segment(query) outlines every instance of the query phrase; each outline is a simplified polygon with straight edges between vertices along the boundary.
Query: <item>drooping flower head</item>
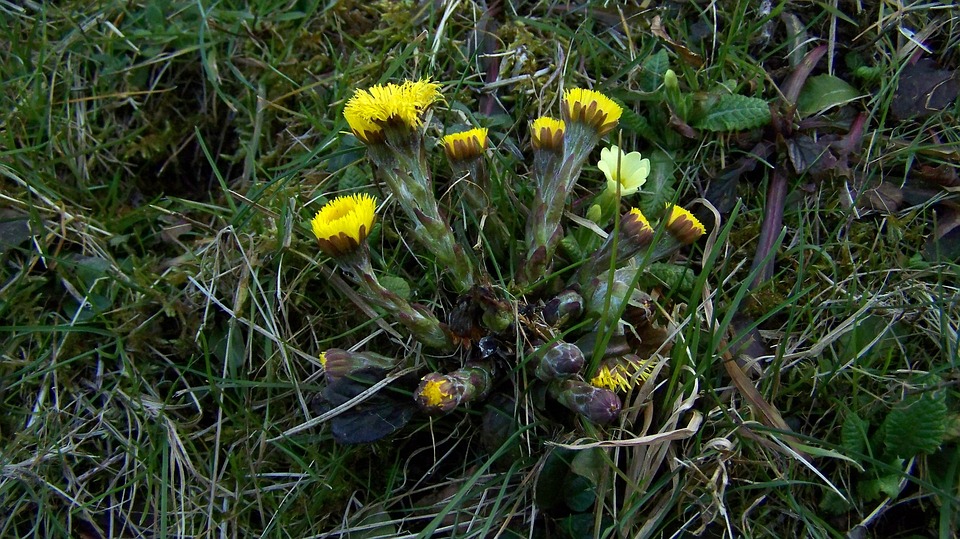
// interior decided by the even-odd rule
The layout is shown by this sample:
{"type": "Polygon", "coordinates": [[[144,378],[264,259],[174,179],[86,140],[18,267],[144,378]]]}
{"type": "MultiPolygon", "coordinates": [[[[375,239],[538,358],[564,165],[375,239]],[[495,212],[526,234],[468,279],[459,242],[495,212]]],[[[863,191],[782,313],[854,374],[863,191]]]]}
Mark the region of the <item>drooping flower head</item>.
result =
{"type": "Polygon", "coordinates": [[[344,107],[344,115],[354,134],[362,141],[368,144],[383,141],[383,128],[388,125],[395,125],[412,129],[419,128],[422,124],[421,114],[432,104],[441,98],[439,91],[440,84],[426,80],[406,81],[401,84],[390,83],[383,85],[376,85],[366,90],[358,89],[344,107]]]}
{"type": "Polygon", "coordinates": [[[488,141],[487,136],[489,131],[485,128],[475,128],[458,133],[450,134],[443,137],[443,142],[445,153],[450,161],[465,161],[475,159],[481,156],[483,152],[487,147],[488,141]]]}
{"type": "Polygon", "coordinates": [[[562,107],[564,118],[567,122],[577,122],[589,125],[597,132],[597,136],[603,136],[615,128],[623,111],[621,107],[608,97],[597,91],[577,88],[565,91],[562,107]]]}
{"type": "Polygon", "coordinates": [[[565,128],[565,123],[561,120],[546,116],[542,116],[533,121],[530,128],[531,134],[531,144],[535,150],[548,150],[556,152],[560,152],[563,147],[563,139],[565,128]]]}
{"type": "Polygon", "coordinates": [[[321,249],[328,255],[332,257],[338,257],[355,251],[367,237],[375,221],[376,200],[368,194],[355,194],[336,198],[322,207],[311,221],[311,226],[321,249]]]}
{"type": "Polygon", "coordinates": [[[666,228],[671,235],[683,244],[692,244],[705,233],[705,227],[700,221],[687,210],[679,206],[667,204],[668,212],[666,219],[666,228]]]}
{"type": "Polygon", "coordinates": [[[603,172],[607,180],[607,192],[616,193],[619,184],[620,196],[628,196],[634,194],[645,184],[651,170],[650,159],[642,158],[640,153],[635,151],[625,154],[617,145],[601,149],[601,157],[597,164],[598,168],[603,172]]]}

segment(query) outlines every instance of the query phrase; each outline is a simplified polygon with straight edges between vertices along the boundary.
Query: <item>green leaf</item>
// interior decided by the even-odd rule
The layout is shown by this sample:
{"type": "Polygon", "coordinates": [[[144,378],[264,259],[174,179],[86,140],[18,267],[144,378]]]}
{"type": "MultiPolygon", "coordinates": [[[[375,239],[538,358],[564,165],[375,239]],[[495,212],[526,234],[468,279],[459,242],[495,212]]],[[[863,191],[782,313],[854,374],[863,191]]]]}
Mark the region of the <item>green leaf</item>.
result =
{"type": "Polygon", "coordinates": [[[841,106],[859,98],[864,95],[842,79],[828,74],[810,77],[805,83],[797,99],[797,109],[801,116],[807,116],[824,112],[834,107],[841,106]]]}
{"type": "Polygon", "coordinates": [[[673,157],[669,154],[660,150],[654,150],[648,157],[651,163],[651,171],[641,191],[641,199],[638,206],[648,219],[656,219],[663,214],[666,204],[674,198],[674,177],[676,166],[673,157]]]}
{"type": "Polygon", "coordinates": [[[404,279],[395,275],[383,274],[378,279],[384,288],[393,292],[403,299],[409,300],[411,296],[411,288],[408,282],[404,279]]]}
{"type": "Polygon", "coordinates": [[[843,497],[831,490],[827,490],[824,495],[819,504],[819,508],[825,512],[832,515],[840,515],[850,510],[851,504],[843,497]]]}
{"type": "Polygon", "coordinates": [[[722,131],[732,131],[748,129],[758,127],[769,123],[771,118],[768,103],[761,99],[735,94],[724,94],[707,110],[706,114],[692,125],[695,128],[717,132],[722,131]]]}
{"type": "Polygon", "coordinates": [[[541,470],[536,484],[535,501],[540,510],[547,511],[558,510],[564,501],[564,484],[569,472],[570,463],[574,456],[573,451],[560,448],[555,448],[547,457],[541,470]]]}
{"type": "Polygon", "coordinates": [[[948,409],[945,400],[945,393],[924,393],[917,397],[910,397],[897,404],[890,412],[884,422],[885,430],[884,445],[889,453],[904,458],[909,458],[921,453],[932,454],[937,450],[943,439],[946,431],[948,409]]]}
{"type": "Polygon", "coordinates": [[[866,421],[861,419],[852,409],[846,416],[843,424],[841,428],[841,442],[842,446],[847,452],[864,454],[867,453],[867,434],[869,425],[866,421]]]}
{"type": "Polygon", "coordinates": [[[660,49],[659,51],[651,55],[643,62],[639,76],[638,81],[641,90],[645,92],[653,92],[659,87],[663,80],[663,76],[669,68],[669,57],[665,49],[660,49]]]}
{"type": "Polygon", "coordinates": [[[697,276],[691,268],[669,263],[663,263],[657,262],[649,265],[646,269],[645,274],[641,276],[640,285],[648,287],[664,286],[675,291],[682,296],[688,295],[692,290],[697,276]]]}
{"type": "Polygon", "coordinates": [[[578,512],[583,512],[589,510],[596,500],[596,494],[594,488],[589,479],[579,475],[569,474],[563,486],[564,498],[567,506],[572,510],[578,512]]]}
{"type": "Polygon", "coordinates": [[[884,495],[891,498],[895,498],[899,493],[901,476],[897,474],[893,474],[859,482],[858,487],[858,491],[865,500],[874,500],[884,495]]]}
{"type": "Polygon", "coordinates": [[[588,479],[594,485],[599,484],[602,475],[608,464],[603,455],[603,449],[597,448],[578,451],[571,463],[571,472],[588,479]]]}

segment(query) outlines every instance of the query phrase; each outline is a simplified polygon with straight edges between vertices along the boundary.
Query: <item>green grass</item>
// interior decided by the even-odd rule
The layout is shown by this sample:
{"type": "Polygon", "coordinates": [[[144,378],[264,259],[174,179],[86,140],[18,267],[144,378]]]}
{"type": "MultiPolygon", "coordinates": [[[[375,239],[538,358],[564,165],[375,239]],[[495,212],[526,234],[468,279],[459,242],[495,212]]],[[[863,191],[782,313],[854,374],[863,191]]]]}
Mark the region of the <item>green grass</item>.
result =
{"type": "MultiPolygon", "coordinates": [[[[669,537],[673,536],[956,537],[960,476],[958,253],[952,233],[960,144],[956,103],[924,118],[894,118],[890,110],[913,52],[934,59],[941,70],[958,69],[959,12],[948,2],[905,6],[881,3],[843,14],[828,3],[781,2],[761,14],[755,2],[679,3],[617,9],[615,2],[506,4],[492,14],[474,2],[165,2],[0,3],[0,266],[0,537],[243,536],[669,537]],[[662,286],[645,274],[637,278],[656,300],[655,324],[672,338],[657,355],[659,374],[631,392],[621,421],[604,429],[573,418],[537,394],[522,333],[510,336],[516,348],[490,401],[440,418],[418,415],[393,437],[366,445],[337,445],[317,397],[326,385],[318,357],[327,348],[360,347],[406,358],[417,379],[432,368],[455,369],[464,356],[440,357],[420,348],[388,317],[372,319],[351,300],[334,262],[319,252],[306,223],[325,201],[348,191],[387,195],[340,113],[356,88],[421,76],[442,82],[445,101],[434,108],[425,136],[440,200],[448,204],[450,171],[436,142],[448,126],[485,125],[496,149],[488,162],[494,182],[525,204],[531,199],[527,121],[541,114],[557,114],[564,87],[599,87],[630,109],[608,141],[660,157],[669,178],[655,195],[686,204],[702,196],[721,209],[722,222],[705,219],[709,236],[671,261],[694,272],[684,286],[662,286]],[[748,95],[788,115],[782,96],[794,47],[804,53],[825,42],[829,49],[812,74],[831,72],[867,96],[776,133],[771,124],[739,131],[682,128],[722,94],[748,95]],[[855,115],[866,115],[862,144],[848,156],[849,169],[795,171],[787,144],[841,141],[855,115]],[[788,176],[781,235],[774,233],[772,278],[755,286],[754,262],[776,166],[788,176]],[[876,209],[861,188],[882,182],[901,197],[891,208],[876,209]],[[669,100],[663,88],[664,58],[678,76],[683,106],[669,100]],[[509,420],[503,431],[483,427],[493,410],[509,420]],[[730,172],[752,155],[757,161],[732,183],[730,172]],[[724,359],[733,358],[746,377],[733,382],[724,359]],[[737,355],[740,334],[751,334],[756,345],[737,355]],[[496,84],[483,77],[494,58],[500,63],[496,84]],[[917,33],[929,53],[911,45],[907,30],[917,33]],[[600,445],[566,453],[557,446],[600,445]],[[490,31],[493,49],[476,41],[490,31]]],[[[407,238],[404,214],[388,203],[369,239],[377,270],[408,282],[416,300],[443,316],[456,300],[438,266],[407,238]]],[[[491,285],[516,304],[524,301],[509,282],[524,253],[513,244],[486,267],[491,285]]],[[[571,209],[582,217],[588,194],[604,187],[603,174],[588,165],[571,209]]],[[[509,230],[522,239],[524,219],[507,214],[509,230]]]]}

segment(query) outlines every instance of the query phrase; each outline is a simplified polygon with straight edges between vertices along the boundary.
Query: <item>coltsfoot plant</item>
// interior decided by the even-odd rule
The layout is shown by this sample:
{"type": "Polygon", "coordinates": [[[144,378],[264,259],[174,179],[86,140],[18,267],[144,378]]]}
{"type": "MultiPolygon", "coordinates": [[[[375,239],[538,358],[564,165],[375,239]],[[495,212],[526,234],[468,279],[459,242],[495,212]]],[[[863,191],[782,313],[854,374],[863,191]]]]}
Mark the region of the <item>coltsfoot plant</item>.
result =
{"type": "MultiPolygon", "coordinates": [[[[642,188],[651,172],[651,163],[637,152],[624,153],[618,146],[603,147],[597,166],[607,179],[601,192],[586,196],[576,190],[583,168],[597,145],[616,128],[623,111],[617,103],[598,91],[576,88],[563,93],[560,118],[540,117],[530,122],[529,141],[532,158],[528,171],[500,171],[494,183],[487,160],[491,147],[489,130],[479,127],[446,135],[440,141],[455,177],[448,196],[438,198],[428,160],[424,119],[430,108],[442,99],[439,83],[421,79],[358,89],[343,111],[354,136],[364,144],[386,198],[396,205],[378,208],[373,194],[361,193],[338,196],[321,208],[310,223],[322,253],[332,258],[363,299],[393,319],[422,349],[397,346],[393,349],[327,350],[320,359],[327,370],[329,404],[336,405],[385,378],[392,371],[416,372],[420,384],[403,391],[383,392],[379,402],[339,414],[333,432],[341,442],[372,441],[401,429],[413,416],[412,405],[423,414],[443,415],[503,393],[513,403],[527,400],[518,392],[536,393],[535,408],[555,407],[594,425],[608,425],[620,417],[623,395],[654,372],[652,359],[638,355],[643,328],[656,324],[653,297],[635,286],[647,265],[699,240],[706,228],[688,210],[668,203],[656,217],[624,204],[625,197],[643,193],[642,188]],[[381,283],[366,239],[381,212],[399,208],[402,218],[391,220],[419,258],[437,266],[425,270],[418,297],[440,297],[434,308],[413,303],[381,283]],[[430,275],[442,275],[441,283],[432,282],[430,275]],[[572,198],[582,201],[572,211],[572,198]],[[515,189],[531,181],[531,188],[515,189]]],[[[665,343],[642,342],[647,353],[665,343]]]]}

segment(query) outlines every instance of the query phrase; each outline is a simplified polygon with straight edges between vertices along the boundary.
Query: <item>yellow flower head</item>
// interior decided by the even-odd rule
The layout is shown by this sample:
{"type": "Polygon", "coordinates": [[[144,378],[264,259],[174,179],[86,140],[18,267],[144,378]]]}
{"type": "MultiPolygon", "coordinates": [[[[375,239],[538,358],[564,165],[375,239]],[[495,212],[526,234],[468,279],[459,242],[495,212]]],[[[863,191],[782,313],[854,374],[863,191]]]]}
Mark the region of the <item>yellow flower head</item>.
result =
{"type": "Polygon", "coordinates": [[[531,127],[531,143],[534,149],[538,150],[542,149],[559,152],[563,149],[563,139],[565,128],[565,122],[548,116],[542,116],[533,121],[531,127]]]}
{"type": "Polygon", "coordinates": [[[311,226],[314,233],[322,250],[331,257],[335,257],[350,253],[357,249],[367,237],[375,221],[376,200],[367,194],[355,194],[335,198],[320,209],[311,221],[311,226]]]}
{"type": "Polygon", "coordinates": [[[654,366],[652,361],[641,362],[638,357],[633,355],[622,358],[622,362],[611,365],[602,365],[599,371],[591,380],[591,384],[596,387],[603,388],[615,391],[628,392],[638,381],[643,382],[649,379],[653,372],[654,366]]]}
{"type": "Polygon", "coordinates": [[[438,373],[429,373],[423,377],[419,386],[415,393],[415,399],[423,411],[445,413],[451,411],[460,403],[463,393],[463,384],[458,384],[448,376],[438,373]]]}
{"type": "Polygon", "coordinates": [[[565,91],[562,108],[565,120],[569,122],[578,122],[587,124],[594,128],[599,136],[603,136],[615,128],[623,111],[620,106],[602,93],[592,90],[576,88],[565,91]]]}
{"type": "Polygon", "coordinates": [[[483,151],[487,148],[487,140],[488,130],[485,128],[475,128],[463,132],[447,135],[443,137],[443,143],[446,154],[450,161],[461,161],[475,159],[481,156],[483,151]]]}
{"type": "Polygon", "coordinates": [[[600,160],[597,164],[598,168],[603,172],[607,180],[607,190],[611,193],[616,193],[619,185],[619,190],[622,197],[634,194],[646,183],[651,167],[649,159],[641,158],[641,154],[635,151],[625,154],[618,146],[614,145],[610,147],[602,149],[600,160]]]}
{"type": "Polygon", "coordinates": [[[649,222],[640,209],[636,208],[631,208],[625,217],[631,218],[636,221],[640,223],[647,228],[651,228],[649,222]]]}
{"type": "Polygon", "coordinates": [[[321,367],[326,368],[327,364],[326,351],[325,351],[321,353],[319,357],[319,361],[321,365],[321,367]]]}
{"type": "Polygon", "coordinates": [[[669,212],[666,219],[668,232],[682,243],[687,244],[695,243],[705,232],[705,228],[703,224],[687,210],[679,206],[667,204],[669,212]]]}
{"type": "Polygon", "coordinates": [[[406,81],[399,85],[392,83],[374,86],[366,90],[358,89],[347,103],[344,110],[344,115],[354,134],[362,141],[368,143],[383,141],[383,127],[389,124],[399,125],[411,129],[419,128],[422,124],[421,115],[431,104],[440,99],[439,84],[425,80],[418,81],[406,81]]]}

